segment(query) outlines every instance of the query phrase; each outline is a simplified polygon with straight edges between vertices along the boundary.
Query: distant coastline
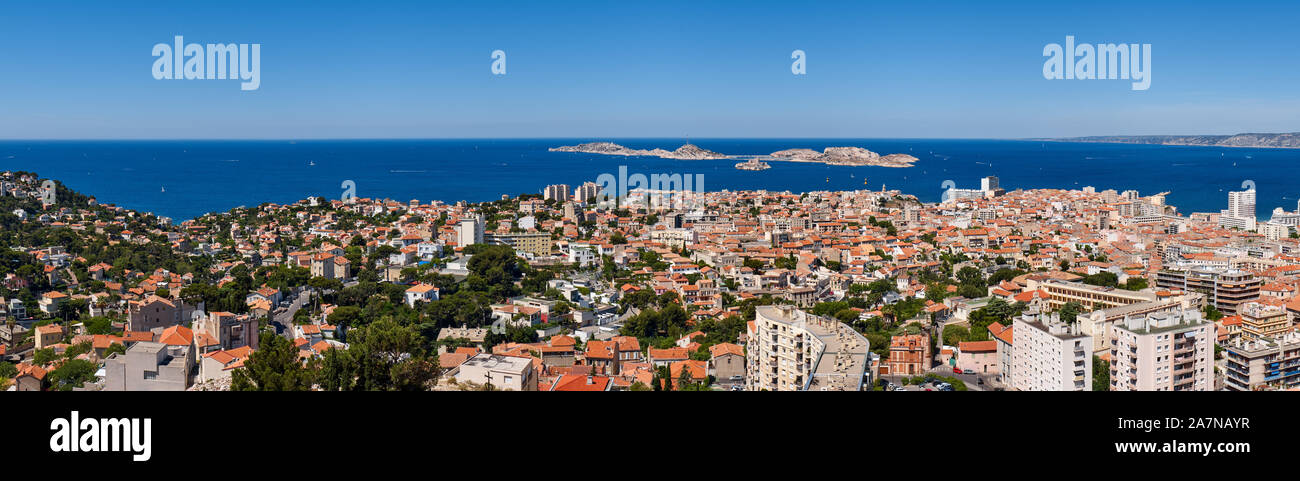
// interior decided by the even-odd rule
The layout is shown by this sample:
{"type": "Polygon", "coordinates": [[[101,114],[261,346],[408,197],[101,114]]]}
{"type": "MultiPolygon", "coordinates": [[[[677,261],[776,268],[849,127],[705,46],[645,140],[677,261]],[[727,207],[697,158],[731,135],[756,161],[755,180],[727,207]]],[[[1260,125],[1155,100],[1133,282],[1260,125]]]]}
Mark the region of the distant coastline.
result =
{"type": "MultiPolygon", "coordinates": [[[[549,148],[550,152],[566,152],[629,156],[647,156],[680,160],[727,159],[747,159],[753,161],[772,161],[820,163],[833,165],[892,167],[899,168],[912,167],[918,158],[905,154],[891,154],[882,156],[865,148],[855,147],[827,147],[821,152],[806,148],[780,150],[767,155],[728,155],[700,148],[688,143],[671,152],[661,148],[649,149],[633,149],[610,142],[594,142],[575,145],[549,148]]],[[[745,163],[752,168],[746,169],[736,165],[743,170],[761,170],[753,168],[758,164],[745,163]]]]}
{"type": "Polygon", "coordinates": [[[1136,136],[1093,136],[1062,138],[1034,138],[1025,140],[1040,141],[1096,143],[1137,144],[1175,146],[1205,146],[1251,148],[1270,148],[1293,149],[1300,148],[1300,133],[1242,133],[1230,135],[1158,135],[1136,136]]]}

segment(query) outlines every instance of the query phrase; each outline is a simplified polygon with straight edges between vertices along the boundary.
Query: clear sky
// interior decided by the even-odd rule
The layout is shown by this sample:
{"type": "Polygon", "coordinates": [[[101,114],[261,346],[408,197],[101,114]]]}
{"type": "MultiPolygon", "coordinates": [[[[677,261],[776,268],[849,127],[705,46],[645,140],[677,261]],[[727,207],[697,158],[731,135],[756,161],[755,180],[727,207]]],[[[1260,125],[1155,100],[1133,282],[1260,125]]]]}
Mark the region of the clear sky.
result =
{"type": "Polygon", "coordinates": [[[679,2],[354,2],[9,2],[0,14],[0,139],[608,137],[902,137],[993,138],[1129,134],[1191,134],[1300,131],[1299,2],[1017,2],[762,2],[679,2]],[[1134,91],[1124,80],[1044,80],[1044,45],[1075,35],[1080,43],[1151,43],[1153,80],[1148,91],[1134,91]],[[177,35],[193,43],[261,43],[261,86],[245,93],[234,80],[154,80],[152,47],[177,35]],[[790,55],[795,48],[807,52],[807,75],[792,76],[790,55]],[[506,75],[493,76],[491,52],[507,52],[506,75]]]}

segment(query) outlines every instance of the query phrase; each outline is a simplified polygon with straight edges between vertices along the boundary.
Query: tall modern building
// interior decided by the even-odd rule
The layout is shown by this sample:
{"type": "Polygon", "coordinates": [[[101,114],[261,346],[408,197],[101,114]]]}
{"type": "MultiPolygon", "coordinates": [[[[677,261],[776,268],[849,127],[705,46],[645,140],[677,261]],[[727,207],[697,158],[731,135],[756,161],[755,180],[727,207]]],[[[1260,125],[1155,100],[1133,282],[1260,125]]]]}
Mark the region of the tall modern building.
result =
{"type": "Polygon", "coordinates": [[[1199,310],[1175,311],[1128,318],[1113,325],[1110,373],[1110,391],[1213,391],[1214,355],[1216,324],[1202,319],[1199,310]]]}
{"type": "Polygon", "coordinates": [[[457,235],[458,233],[457,243],[462,247],[474,244],[480,244],[484,243],[484,232],[485,230],[483,218],[477,216],[463,218],[459,221],[457,235]]]}
{"type": "Polygon", "coordinates": [[[981,190],[985,192],[989,192],[997,190],[1000,188],[999,183],[999,178],[995,176],[988,176],[981,179],[981,190]]]}
{"type": "Polygon", "coordinates": [[[590,200],[598,198],[601,190],[600,184],[593,182],[586,182],[577,188],[574,194],[574,200],[585,203],[590,200]]]}
{"type": "Polygon", "coordinates": [[[1022,391],[1092,391],[1092,337],[1081,332],[1077,324],[1068,324],[1061,321],[1056,313],[1048,314],[1029,313],[1016,318],[1013,323],[1012,368],[1014,372],[1012,388],[1022,391]]]}
{"type": "Polygon", "coordinates": [[[1253,188],[1248,190],[1228,192],[1228,209],[1221,211],[1219,224],[1223,227],[1254,231],[1256,227],[1256,193],[1253,188]]]}
{"type": "Polygon", "coordinates": [[[746,349],[746,390],[795,391],[860,391],[869,380],[869,343],[863,336],[838,320],[816,316],[788,305],[758,306],[755,320],[749,327],[746,349]]]}
{"type": "Polygon", "coordinates": [[[565,184],[548,185],[544,190],[544,199],[549,200],[553,199],[559,201],[567,201],[571,199],[570,187],[565,184]]]}

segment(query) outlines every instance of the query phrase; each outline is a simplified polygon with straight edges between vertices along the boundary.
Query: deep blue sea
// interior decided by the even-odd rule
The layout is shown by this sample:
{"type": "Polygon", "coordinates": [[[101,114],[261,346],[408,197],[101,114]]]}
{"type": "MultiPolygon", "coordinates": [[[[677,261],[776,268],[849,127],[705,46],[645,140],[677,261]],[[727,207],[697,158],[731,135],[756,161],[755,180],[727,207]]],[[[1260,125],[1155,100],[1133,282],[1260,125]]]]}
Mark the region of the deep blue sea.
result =
{"type": "Polygon", "coordinates": [[[734,160],[681,160],[551,152],[547,148],[597,140],[608,140],[633,148],[677,148],[684,139],[640,139],[367,140],[307,141],[0,141],[0,170],[26,170],[57,180],[98,200],[173,218],[177,222],[209,212],[268,202],[289,203],[311,196],[339,199],[345,179],[355,181],[357,196],[400,200],[489,201],[506,194],[537,193],[550,183],[577,185],[627,166],[630,173],[704,174],[704,190],[766,189],[791,191],[880,189],[882,184],[931,202],[940,200],[944,180],[953,180],[959,188],[978,188],[981,176],[996,175],[1008,192],[1017,188],[1058,188],[1137,189],[1143,196],[1169,190],[1168,202],[1184,213],[1224,210],[1229,190],[1239,190],[1246,179],[1256,182],[1258,215],[1266,219],[1275,206],[1295,211],[1300,193],[1300,150],[1164,146],[995,140],[894,139],[689,139],[698,146],[727,154],[764,154],[783,149],[857,145],[882,154],[905,153],[920,158],[913,168],[853,167],[805,163],[771,162],[771,170],[745,171],[733,169],[734,160]]]}

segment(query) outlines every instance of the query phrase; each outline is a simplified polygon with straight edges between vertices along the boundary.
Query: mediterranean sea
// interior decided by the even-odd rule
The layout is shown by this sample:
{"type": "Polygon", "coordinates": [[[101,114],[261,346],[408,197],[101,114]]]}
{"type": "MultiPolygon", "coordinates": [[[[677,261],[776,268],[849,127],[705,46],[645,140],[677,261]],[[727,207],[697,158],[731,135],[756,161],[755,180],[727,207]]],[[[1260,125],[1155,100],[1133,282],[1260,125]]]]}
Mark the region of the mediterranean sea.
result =
{"type": "Polygon", "coordinates": [[[920,159],[910,168],[828,165],[812,163],[770,162],[771,170],[745,171],[734,169],[735,160],[679,160],[546,151],[549,147],[607,140],[635,149],[677,149],[686,139],[560,138],[554,139],[213,141],[204,140],[132,141],[0,141],[0,170],[28,170],[111,204],[171,217],[176,223],[208,213],[264,203],[291,203],[313,195],[338,200],[345,180],[355,181],[357,197],[449,202],[497,200],[503,194],[539,193],[547,184],[579,185],[627,165],[629,174],[703,174],[705,191],[758,189],[801,192],[824,190],[897,189],[931,203],[940,200],[944,180],[952,180],[960,188],[978,188],[980,177],[996,175],[1005,190],[1042,188],[1138,190],[1142,196],[1169,191],[1167,202],[1184,214],[1225,210],[1228,191],[1241,189],[1244,180],[1256,182],[1258,216],[1265,220],[1276,206],[1295,211],[1300,194],[1300,184],[1295,181],[1300,165],[1300,150],[1050,142],[1006,140],[904,139],[689,139],[697,146],[726,154],[765,154],[788,148],[863,147],[880,154],[907,153],[920,159]]]}

